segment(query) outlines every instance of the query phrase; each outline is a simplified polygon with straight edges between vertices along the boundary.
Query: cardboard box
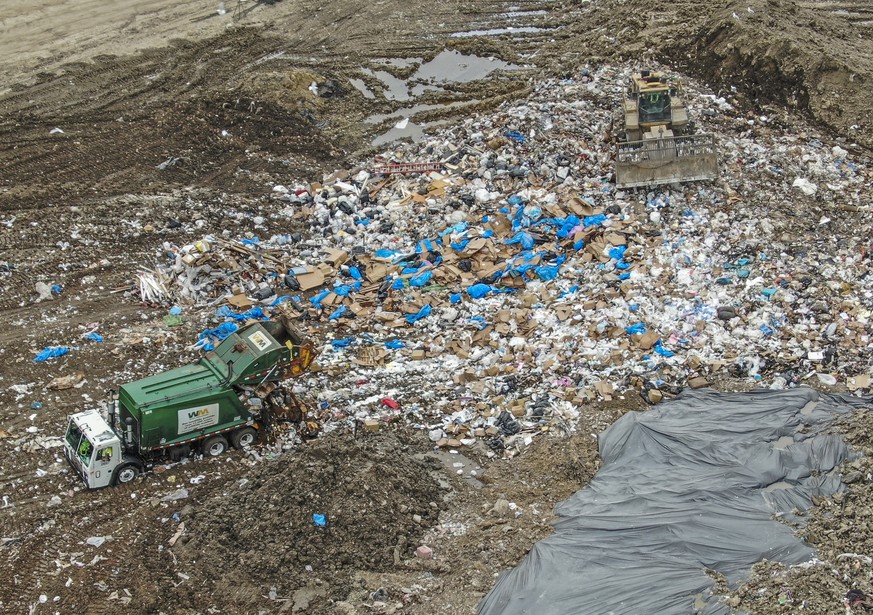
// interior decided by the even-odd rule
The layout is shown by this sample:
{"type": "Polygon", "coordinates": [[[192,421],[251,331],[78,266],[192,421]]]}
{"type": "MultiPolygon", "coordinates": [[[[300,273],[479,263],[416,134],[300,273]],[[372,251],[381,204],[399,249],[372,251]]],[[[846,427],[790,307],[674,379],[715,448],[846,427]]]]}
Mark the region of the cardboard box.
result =
{"type": "Polygon", "coordinates": [[[327,256],[324,261],[334,267],[338,267],[347,261],[349,256],[347,251],[330,248],[326,248],[327,256]]]}

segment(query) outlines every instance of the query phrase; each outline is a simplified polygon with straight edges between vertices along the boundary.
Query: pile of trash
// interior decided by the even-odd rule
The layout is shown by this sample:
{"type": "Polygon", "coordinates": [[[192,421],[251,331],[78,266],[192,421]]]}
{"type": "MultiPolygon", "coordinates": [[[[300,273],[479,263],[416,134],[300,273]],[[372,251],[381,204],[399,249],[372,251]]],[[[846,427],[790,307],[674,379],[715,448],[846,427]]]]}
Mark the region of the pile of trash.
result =
{"type": "Polygon", "coordinates": [[[405,421],[427,431],[436,445],[450,448],[484,441],[495,454],[515,455],[538,434],[569,430],[585,404],[635,391],[652,404],[686,386],[702,387],[724,374],[776,389],[807,383],[848,386],[853,391],[870,390],[872,285],[869,223],[870,165],[843,147],[803,133],[787,134],[771,118],[750,116],[730,102],[686,85],[690,114],[719,141],[722,181],[655,190],[617,190],[612,180],[612,119],[626,69],[607,68],[536,84],[530,96],[386,153],[379,169],[364,167],[337,172],[317,183],[291,183],[272,187],[276,210],[264,216],[231,211],[228,216],[249,217],[256,230],[240,237],[228,230],[187,245],[162,244],[153,267],[138,275],[136,298],[152,304],[213,308],[215,325],[269,316],[274,306],[289,303],[308,332],[323,343],[319,372],[295,382],[295,389],[317,398],[320,411],[330,417],[324,431],[343,425],[405,421]],[[426,163],[437,170],[403,174],[393,165],[426,163]]]}

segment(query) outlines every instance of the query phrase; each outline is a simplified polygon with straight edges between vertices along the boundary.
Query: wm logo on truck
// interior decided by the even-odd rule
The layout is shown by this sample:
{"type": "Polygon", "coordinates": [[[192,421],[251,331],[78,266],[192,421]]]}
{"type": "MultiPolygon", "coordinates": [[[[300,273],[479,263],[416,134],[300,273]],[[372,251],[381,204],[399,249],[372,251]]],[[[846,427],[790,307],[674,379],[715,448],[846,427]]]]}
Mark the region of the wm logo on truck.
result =
{"type": "Polygon", "coordinates": [[[200,430],[218,424],[219,420],[219,404],[215,403],[200,407],[183,409],[178,411],[178,433],[181,434],[200,430]]]}

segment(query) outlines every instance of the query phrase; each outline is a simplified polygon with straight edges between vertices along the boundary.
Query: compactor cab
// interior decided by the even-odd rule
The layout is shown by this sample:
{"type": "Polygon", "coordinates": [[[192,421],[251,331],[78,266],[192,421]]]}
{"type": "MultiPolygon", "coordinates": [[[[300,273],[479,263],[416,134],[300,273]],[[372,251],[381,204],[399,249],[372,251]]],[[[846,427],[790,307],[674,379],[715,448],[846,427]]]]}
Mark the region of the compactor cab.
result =
{"type": "Polygon", "coordinates": [[[616,183],[618,187],[647,186],[686,181],[713,179],[718,176],[717,159],[714,136],[706,134],[690,134],[690,127],[680,82],[657,72],[644,70],[630,77],[623,101],[623,133],[619,135],[616,157],[616,183]]]}

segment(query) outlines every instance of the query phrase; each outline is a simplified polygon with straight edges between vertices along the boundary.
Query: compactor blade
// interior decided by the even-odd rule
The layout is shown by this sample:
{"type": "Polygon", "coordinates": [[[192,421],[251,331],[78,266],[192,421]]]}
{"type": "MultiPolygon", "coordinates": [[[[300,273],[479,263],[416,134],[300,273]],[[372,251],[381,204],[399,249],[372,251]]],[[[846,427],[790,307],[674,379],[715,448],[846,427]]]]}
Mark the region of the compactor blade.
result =
{"type": "Polygon", "coordinates": [[[616,157],[616,186],[622,188],[658,185],[672,183],[716,179],[718,175],[718,162],[714,136],[709,134],[693,135],[661,138],[619,143],[616,157]]]}

